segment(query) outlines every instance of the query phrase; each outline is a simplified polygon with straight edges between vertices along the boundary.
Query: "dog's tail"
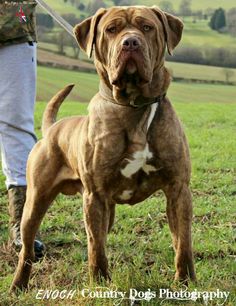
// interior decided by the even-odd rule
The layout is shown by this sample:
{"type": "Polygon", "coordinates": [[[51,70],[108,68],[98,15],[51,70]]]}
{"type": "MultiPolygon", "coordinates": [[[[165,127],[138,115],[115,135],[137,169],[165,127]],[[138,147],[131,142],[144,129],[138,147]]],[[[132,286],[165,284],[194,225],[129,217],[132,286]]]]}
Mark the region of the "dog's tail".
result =
{"type": "Polygon", "coordinates": [[[58,92],[49,102],[47,105],[43,115],[42,124],[42,133],[44,137],[47,131],[56,121],[56,117],[59,109],[61,105],[65,98],[66,98],[73,88],[75,84],[71,84],[69,85],[68,85],[63,89],[58,92]]]}

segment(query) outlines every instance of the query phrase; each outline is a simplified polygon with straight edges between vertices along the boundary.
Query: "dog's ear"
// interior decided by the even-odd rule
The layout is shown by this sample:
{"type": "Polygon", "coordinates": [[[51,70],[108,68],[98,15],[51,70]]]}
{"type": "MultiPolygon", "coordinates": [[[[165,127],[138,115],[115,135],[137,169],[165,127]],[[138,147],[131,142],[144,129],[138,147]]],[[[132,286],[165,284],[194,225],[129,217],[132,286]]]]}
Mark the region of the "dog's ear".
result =
{"type": "Polygon", "coordinates": [[[177,46],[180,41],[182,36],[183,26],[183,22],[178,18],[161,10],[158,7],[154,6],[150,9],[152,9],[162,23],[164,28],[166,38],[167,46],[168,51],[171,56],[173,53],[174,48],[177,46]]]}
{"type": "Polygon", "coordinates": [[[86,19],[85,20],[74,27],[74,34],[77,41],[79,45],[87,54],[89,58],[91,58],[93,49],[93,45],[95,41],[96,37],[97,29],[98,24],[102,16],[105,14],[106,10],[102,8],[97,11],[95,15],[86,19]]]}

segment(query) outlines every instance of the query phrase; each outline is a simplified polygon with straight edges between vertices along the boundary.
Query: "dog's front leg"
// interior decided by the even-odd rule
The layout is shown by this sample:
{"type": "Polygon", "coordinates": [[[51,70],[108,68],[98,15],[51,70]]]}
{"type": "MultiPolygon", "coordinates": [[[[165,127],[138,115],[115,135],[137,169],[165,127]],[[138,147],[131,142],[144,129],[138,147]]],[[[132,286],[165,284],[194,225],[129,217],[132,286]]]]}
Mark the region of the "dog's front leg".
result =
{"type": "Polygon", "coordinates": [[[105,245],[108,231],[109,227],[110,217],[110,209],[108,201],[100,198],[98,194],[90,193],[85,191],[83,198],[84,214],[85,226],[87,235],[88,245],[88,252],[89,268],[91,277],[98,280],[100,276],[104,277],[105,279],[109,279],[108,267],[108,263],[105,252],[105,245]]]}
{"type": "Polygon", "coordinates": [[[192,201],[191,194],[189,188],[186,183],[176,183],[168,186],[165,192],[167,199],[167,215],[170,228],[172,234],[173,244],[176,254],[175,261],[176,271],[175,280],[185,281],[189,276],[192,281],[196,280],[194,268],[191,235],[192,209],[192,201]]]}

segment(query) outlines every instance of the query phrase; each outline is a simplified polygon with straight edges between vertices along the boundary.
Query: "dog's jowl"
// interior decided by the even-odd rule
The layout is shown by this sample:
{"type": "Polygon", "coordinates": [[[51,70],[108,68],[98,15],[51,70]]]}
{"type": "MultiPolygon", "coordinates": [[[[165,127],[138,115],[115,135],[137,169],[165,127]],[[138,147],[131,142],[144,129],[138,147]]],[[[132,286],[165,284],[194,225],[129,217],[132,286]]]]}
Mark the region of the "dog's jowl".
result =
{"type": "Polygon", "coordinates": [[[113,224],[116,204],[135,204],[141,202],[158,190],[163,190],[167,200],[167,215],[175,252],[176,280],[195,280],[191,237],[192,201],[189,186],[191,168],[188,145],[181,125],[167,96],[167,92],[170,82],[170,75],[164,65],[164,59],[166,48],[171,55],[181,38],[183,25],[179,19],[156,8],[140,7],[115,7],[108,9],[101,9],[94,15],[76,26],[74,32],[79,45],[90,57],[94,54],[94,60],[100,80],[99,90],[89,103],[89,115],[68,118],[55,122],[56,113],[64,99],[69,93],[74,85],[69,85],[58,93],[48,104],[43,117],[43,139],[36,144],[30,155],[27,168],[27,196],[21,226],[23,244],[16,273],[11,288],[27,288],[32,264],[34,260],[33,246],[34,238],[43,217],[51,203],[59,193],[68,194],[82,193],[85,225],[88,241],[88,257],[91,276],[95,278],[101,276],[109,280],[107,259],[105,249],[107,235],[113,224]]]}

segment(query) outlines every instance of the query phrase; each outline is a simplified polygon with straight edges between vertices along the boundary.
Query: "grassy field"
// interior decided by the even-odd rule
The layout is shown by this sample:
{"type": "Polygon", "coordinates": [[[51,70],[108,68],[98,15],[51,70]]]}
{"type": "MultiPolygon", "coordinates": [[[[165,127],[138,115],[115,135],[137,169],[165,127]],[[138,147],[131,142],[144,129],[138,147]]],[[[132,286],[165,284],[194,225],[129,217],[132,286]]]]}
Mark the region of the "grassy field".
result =
{"type": "MultiPolygon", "coordinates": [[[[191,5],[191,9],[194,10],[205,10],[209,8],[216,8],[214,9],[221,7],[227,10],[233,7],[235,7],[235,1],[233,0],[227,0],[223,1],[219,0],[212,1],[214,0],[193,0],[191,5]]],[[[47,3],[56,10],[61,13],[75,13],[79,11],[72,6],[71,6],[70,2],[65,3],[64,0],[47,0],[47,3]]],[[[178,10],[181,2],[181,0],[169,0],[167,1],[172,2],[174,10],[178,10]]],[[[160,5],[158,4],[162,1],[150,0],[146,0],[145,5],[160,5]]],[[[140,5],[144,5],[144,0],[136,0],[134,4],[140,5]]],[[[114,5],[113,1],[109,0],[108,0],[103,1],[109,6],[114,5]]],[[[82,2],[86,5],[88,4],[90,0],[85,0],[82,2]]]]}
{"type": "MultiPolygon", "coordinates": [[[[225,81],[225,74],[224,69],[226,68],[210,66],[202,65],[191,64],[172,62],[166,62],[166,67],[171,69],[171,72],[172,70],[174,76],[189,79],[210,80],[221,81],[225,81]]],[[[236,83],[236,69],[230,69],[233,73],[232,77],[229,80],[236,83]]]]}
{"type": "Polygon", "coordinates": [[[198,21],[194,23],[191,17],[189,17],[184,19],[184,27],[183,36],[181,41],[180,46],[190,46],[218,48],[219,47],[226,47],[236,48],[236,37],[233,37],[229,34],[223,34],[219,33],[216,31],[211,30],[208,25],[209,21],[208,20],[204,20],[198,21]]]}
{"type": "MultiPolygon", "coordinates": [[[[203,10],[203,11],[209,8],[216,8],[214,9],[221,7],[227,10],[233,7],[235,7],[235,1],[233,0],[227,0],[223,1],[219,0],[212,1],[214,0],[192,0],[191,3],[191,9],[194,10],[203,10]]],[[[167,0],[173,4],[173,8],[176,10],[178,10],[181,2],[183,0],[167,0]]],[[[147,0],[145,1],[145,5],[160,5],[158,4],[162,2],[161,1],[149,0],[147,0]]],[[[138,4],[143,4],[144,2],[141,0],[136,0],[135,2],[138,4]]]]}
{"type": "MultiPolygon", "coordinates": [[[[236,48],[236,38],[228,34],[221,34],[216,31],[211,30],[208,25],[209,20],[203,20],[193,23],[193,17],[185,17],[184,20],[185,27],[184,28],[183,38],[180,46],[215,47],[213,48],[223,47],[228,46],[226,47],[236,48]]],[[[223,7],[226,10],[232,7],[236,7],[235,1],[228,0],[223,2],[219,0],[217,1],[213,1],[209,0],[207,1],[199,0],[201,1],[193,0],[192,3],[192,9],[202,9],[223,7]]],[[[65,4],[63,0],[54,1],[56,0],[49,0],[48,2],[54,9],[60,13],[75,13],[78,17],[82,12],[76,9],[71,5],[69,1],[65,4]]],[[[158,5],[158,2],[151,0],[146,0],[145,5],[158,5]]],[[[179,7],[180,0],[174,1],[172,0],[175,10],[179,7]]],[[[105,1],[108,7],[112,5],[112,1],[105,1]]],[[[136,3],[143,5],[143,1],[137,0],[136,3]]],[[[67,50],[69,55],[73,51],[67,50]]],[[[83,3],[88,3],[89,1],[85,2],[83,3]]]]}
{"type": "MultiPolygon", "coordinates": [[[[99,82],[97,74],[89,73],[82,73],[58,69],[42,67],[38,67],[38,88],[37,101],[47,101],[61,88],[70,83],[75,83],[76,85],[71,94],[71,100],[76,101],[88,102],[97,91],[99,82]]],[[[236,102],[236,86],[215,85],[203,84],[190,84],[173,82],[170,87],[168,94],[173,101],[182,102],[195,102],[199,103],[204,102],[232,103],[236,102]]],[[[211,75],[213,79],[223,77],[220,73],[220,69],[209,67],[203,67],[196,65],[180,64],[172,63],[173,62],[166,64],[173,69],[174,74],[182,76],[184,73],[188,74],[190,73],[189,77],[193,75],[195,69],[199,77],[208,79],[211,75]]]]}
{"type": "MultiPolygon", "coordinates": [[[[195,84],[173,83],[169,94],[182,121],[190,144],[193,170],[191,184],[194,205],[193,236],[194,252],[198,281],[197,285],[191,284],[189,290],[209,291],[218,289],[230,292],[230,297],[224,305],[236,306],[236,269],[235,262],[236,254],[234,230],[235,230],[235,185],[236,143],[235,133],[236,119],[236,106],[231,102],[236,102],[235,87],[195,84]]],[[[29,292],[21,295],[17,298],[9,295],[8,291],[17,262],[17,254],[9,250],[6,244],[8,235],[7,228],[8,216],[6,191],[5,193],[3,176],[0,172],[0,263],[0,306],[17,305],[55,305],[108,306],[113,305],[114,300],[89,299],[81,297],[81,289],[89,287],[87,261],[86,238],[83,222],[81,197],[77,196],[71,197],[59,196],[47,213],[41,228],[42,239],[47,244],[47,254],[43,261],[34,265],[29,292]],[[77,290],[76,295],[72,300],[36,300],[37,289],[77,290]]],[[[166,219],[164,196],[160,192],[135,207],[118,206],[115,225],[109,237],[107,246],[112,276],[112,284],[103,284],[111,288],[126,292],[130,288],[157,291],[161,288],[168,288],[172,290],[180,290],[180,285],[173,283],[174,269],[171,239],[166,219]]],[[[50,93],[65,84],[75,81],[78,85],[75,93],[81,102],[87,100],[97,88],[98,81],[95,75],[73,73],[39,67],[39,91],[50,93]]],[[[86,113],[87,103],[65,102],[60,111],[59,117],[86,113]]],[[[46,104],[37,102],[35,116],[36,134],[40,137],[41,116],[46,104]]],[[[161,305],[205,305],[201,299],[195,303],[191,302],[166,301],[161,305]]],[[[160,300],[156,299],[149,302],[143,302],[138,305],[160,305],[160,300]]],[[[221,302],[216,300],[207,304],[214,305],[221,302]]],[[[121,305],[131,305],[124,301],[121,305]]],[[[74,100],[73,94],[68,100],[74,100]]]]}

